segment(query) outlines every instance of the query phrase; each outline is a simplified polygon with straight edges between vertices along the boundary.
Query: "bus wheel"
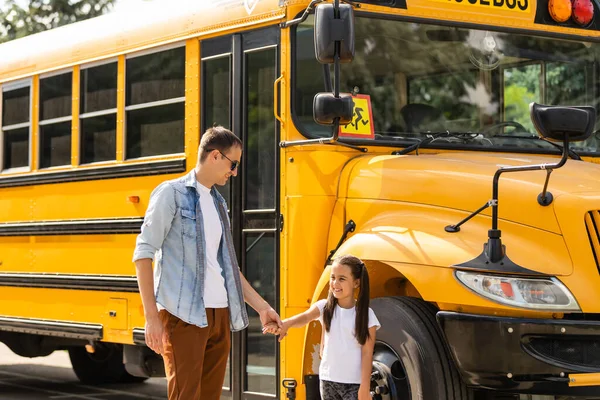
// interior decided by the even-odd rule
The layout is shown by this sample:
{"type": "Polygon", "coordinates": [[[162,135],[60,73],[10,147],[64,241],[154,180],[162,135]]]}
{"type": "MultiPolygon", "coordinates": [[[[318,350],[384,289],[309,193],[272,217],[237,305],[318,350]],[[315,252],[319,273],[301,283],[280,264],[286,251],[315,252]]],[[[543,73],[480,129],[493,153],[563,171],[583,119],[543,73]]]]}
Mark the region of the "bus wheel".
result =
{"type": "Polygon", "coordinates": [[[142,382],[147,379],[130,375],[125,369],[123,362],[123,350],[122,345],[106,343],[97,343],[95,349],[94,353],[88,353],[85,347],[70,347],[68,351],[72,366],[75,373],[78,378],[82,383],[89,384],[128,383],[142,382]]]}
{"type": "Polygon", "coordinates": [[[385,297],[372,299],[371,305],[381,325],[376,334],[376,343],[374,351],[371,390],[375,394],[374,398],[381,400],[473,400],[473,393],[463,383],[444,343],[442,333],[437,324],[435,317],[435,309],[423,300],[407,297],[385,297]]]}

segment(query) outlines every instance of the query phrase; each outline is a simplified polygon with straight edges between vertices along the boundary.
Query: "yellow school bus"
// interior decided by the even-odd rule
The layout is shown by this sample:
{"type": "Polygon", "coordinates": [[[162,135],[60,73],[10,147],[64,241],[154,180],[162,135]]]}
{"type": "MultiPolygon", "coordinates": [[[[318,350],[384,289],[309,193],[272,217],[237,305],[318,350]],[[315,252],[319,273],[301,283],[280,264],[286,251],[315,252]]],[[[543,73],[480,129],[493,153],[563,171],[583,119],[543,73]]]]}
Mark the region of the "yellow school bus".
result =
{"type": "MultiPolygon", "coordinates": [[[[217,123],[231,129],[245,141],[240,175],[220,190],[227,199],[240,266],[252,286],[285,317],[295,315],[327,295],[331,259],[347,252],[364,259],[370,274],[372,306],[382,324],[375,349],[371,387],[374,399],[479,400],[522,394],[600,396],[600,174],[600,139],[595,111],[600,101],[600,8],[594,0],[358,0],[346,3],[300,0],[218,0],[210,1],[153,2],[0,45],[0,340],[18,354],[29,358],[67,349],[77,376],[86,383],[134,381],[164,374],[160,359],[145,346],[143,312],[131,257],[152,188],[194,168],[201,132],[217,123]]],[[[250,328],[234,335],[222,397],[236,399],[282,398],[317,399],[321,328],[317,321],[293,331],[279,344],[274,337],[262,335],[259,319],[252,311],[250,328]]]]}

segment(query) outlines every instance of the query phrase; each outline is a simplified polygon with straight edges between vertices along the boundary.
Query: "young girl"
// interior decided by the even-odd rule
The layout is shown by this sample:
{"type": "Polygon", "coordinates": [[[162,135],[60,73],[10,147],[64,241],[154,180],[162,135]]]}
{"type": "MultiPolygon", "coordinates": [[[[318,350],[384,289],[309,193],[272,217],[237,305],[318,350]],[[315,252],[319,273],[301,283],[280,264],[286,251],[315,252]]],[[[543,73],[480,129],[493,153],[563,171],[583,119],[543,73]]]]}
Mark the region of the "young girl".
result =
{"type": "Polygon", "coordinates": [[[336,259],[332,265],[328,298],[316,302],[305,312],[284,320],[281,330],[274,324],[269,324],[262,329],[264,333],[280,334],[280,342],[290,327],[301,327],[318,318],[324,328],[321,346],[322,351],[319,372],[321,399],[326,400],[370,400],[370,382],[372,367],[372,359],[376,330],[381,326],[373,311],[369,306],[369,277],[364,263],[359,259],[351,255],[345,255],[336,259]],[[359,287],[358,300],[355,300],[354,291],[359,287]]]}

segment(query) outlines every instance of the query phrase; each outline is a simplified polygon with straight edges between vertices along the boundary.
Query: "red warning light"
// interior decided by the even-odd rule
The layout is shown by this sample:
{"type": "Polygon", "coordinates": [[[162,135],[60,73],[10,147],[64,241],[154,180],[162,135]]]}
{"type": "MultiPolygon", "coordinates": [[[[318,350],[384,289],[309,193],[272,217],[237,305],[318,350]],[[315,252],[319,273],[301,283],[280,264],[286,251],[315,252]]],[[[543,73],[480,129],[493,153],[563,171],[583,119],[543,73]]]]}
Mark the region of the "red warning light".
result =
{"type": "Polygon", "coordinates": [[[590,24],[593,18],[594,10],[591,0],[573,0],[572,7],[572,15],[573,19],[578,25],[582,26],[586,26],[590,24]]]}
{"type": "Polygon", "coordinates": [[[557,22],[562,23],[567,21],[571,17],[572,13],[572,0],[549,0],[548,6],[549,12],[552,18],[557,22]]]}

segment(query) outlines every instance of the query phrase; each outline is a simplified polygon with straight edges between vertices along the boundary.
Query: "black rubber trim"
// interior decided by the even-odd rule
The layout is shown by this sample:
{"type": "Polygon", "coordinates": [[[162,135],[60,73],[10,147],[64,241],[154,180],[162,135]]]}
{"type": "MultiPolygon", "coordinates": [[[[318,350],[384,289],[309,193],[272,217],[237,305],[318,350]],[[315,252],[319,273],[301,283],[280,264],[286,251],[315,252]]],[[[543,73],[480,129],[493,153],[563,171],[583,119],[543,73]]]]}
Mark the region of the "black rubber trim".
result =
{"type": "Polygon", "coordinates": [[[65,220],[55,221],[26,222],[12,223],[0,223],[0,237],[5,236],[37,236],[60,235],[83,234],[135,234],[140,233],[143,217],[131,217],[129,218],[99,219],[65,220]]]}
{"type": "Polygon", "coordinates": [[[0,178],[0,188],[48,184],[52,184],[96,180],[100,180],[155,175],[177,173],[181,173],[186,171],[186,159],[177,159],[171,160],[158,161],[93,168],[85,168],[68,171],[52,172],[38,172],[30,174],[0,178]]]}
{"type": "Polygon", "coordinates": [[[21,273],[0,273],[0,287],[17,287],[40,288],[79,290],[105,291],[116,292],[139,292],[136,276],[85,275],[65,274],[43,274],[21,273]]]}
{"type": "Polygon", "coordinates": [[[321,400],[319,385],[319,374],[312,374],[310,375],[304,375],[306,394],[306,400],[321,400]]]}
{"type": "Polygon", "coordinates": [[[133,331],[133,340],[134,344],[139,345],[146,345],[145,338],[145,329],[143,328],[134,328],[133,331]]]}
{"type": "Polygon", "coordinates": [[[89,340],[101,340],[103,337],[103,326],[99,324],[78,323],[58,321],[51,321],[35,319],[30,319],[10,317],[0,317],[0,331],[4,331],[42,335],[82,339],[89,340]]]}

